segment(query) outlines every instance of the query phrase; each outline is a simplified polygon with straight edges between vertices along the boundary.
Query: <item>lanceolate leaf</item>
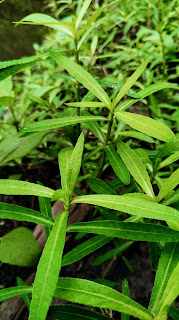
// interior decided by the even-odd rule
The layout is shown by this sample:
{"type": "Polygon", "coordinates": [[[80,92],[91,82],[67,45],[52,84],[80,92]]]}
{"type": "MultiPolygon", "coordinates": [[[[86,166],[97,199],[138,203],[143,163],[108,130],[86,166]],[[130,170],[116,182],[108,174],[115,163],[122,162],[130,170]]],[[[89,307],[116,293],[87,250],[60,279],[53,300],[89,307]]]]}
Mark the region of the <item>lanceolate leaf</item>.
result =
{"type": "Polygon", "coordinates": [[[107,94],[106,93],[96,80],[85,70],[80,66],[74,62],[70,61],[72,60],[58,53],[51,51],[50,50],[50,54],[53,59],[65,69],[79,82],[90,91],[101,101],[107,106],[110,106],[111,102],[107,94]]]}
{"type": "Polygon", "coordinates": [[[67,103],[68,106],[77,107],[88,108],[92,108],[105,107],[106,105],[105,103],[99,102],[89,102],[86,101],[82,102],[77,102],[67,103]]]}
{"type": "Polygon", "coordinates": [[[54,222],[52,218],[48,217],[47,217],[36,211],[23,207],[15,205],[4,203],[0,202],[0,218],[3,219],[11,219],[21,221],[26,221],[44,225],[47,226],[52,227],[54,222]]]}
{"type": "Polygon", "coordinates": [[[116,194],[117,196],[117,193],[106,183],[104,181],[97,178],[93,178],[89,179],[89,185],[90,187],[95,193],[100,194],[109,194],[107,195],[111,194],[115,195],[116,194]]]}
{"type": "Polygon", "coordinates": [[[119,133],[119,136],[127,137],[131,137],[137,139],[148,142],[149,143],[153,143],[155,142],[154,139],[140,132],[132,130],[127,130],[129,131],[124,131],[119,133]]]}
{"type": "Polygon", "coordinates": [[[179,151],[176,152],[170,156],[168,157],[160,163],[159,168],[160,169],[171,164],[172,163],[179,160],[179,151]]]}
{"type": "Polygon", "coordinates": [[[134,129],[135,129],[146,134],[150,136],[166,142],[172,142],[176,139],[174,134],[169,127],[160,122],[145,116],[140,115],[123,111],[116,111],[115,114],[117,116],[134,129]]]}
{"type": "Polygon", "coordinates": [[[66,229],[68,214],[67,212],[61,212],[58,216],[55,222],[52,230],[46,244],[39,262],[35,279],[33,287],[32,297],[29,320],[45,320],[55,290],[61,265],[61,260],[65,241],[66,229]]]}
{"type": "Polygon", "coordinates": [[[13,287],[7,288],[0,290],[0,302],[2,302],[3,301],[19,295],[22,295],[27,293],[31,293],[32,291],[32,286],[26,286],[28,287],[23,286],[19,286],[17,287],[13,287]]]}
{"type": "Polygon", "coordinates": [[[141,161],[137,154],[129,147],[125,144],[123,142],[119,142],[118,144],[117,142],[117,150],[126,166],[131,174],[137,182],[142,187],[146,194],[153,198],[154,198],[154,194],[152,186],[146,169],[144,165],[141,161]]]}
{"type": "MultiPolygon", "coordinates": [[[[22,297],[28,309],[29,311],[30,309],[31,298],[29,293],[25,293],[27,294],[22,295],[22,297]]],[[[21,287],[23,287],[23,285],[26,289],[26,285],[23,280],[19,277],[17,277],[17,285],[21,287]]]]}
{"type": "MultiPolygon", "coordinates": [[[[101,142],[104,144],[104,140],[105,140],[104,134],[101,129],[101,128],[97,122],[98,121],[88,121],[87,124],[88,128],[93,131],[95,135],[99,140],[101,142]]],[[[83,111],[80,113],[84,116],[90,116],[90,113],[87,111],[83,111]]]]}
{"type": "Polygon", "coordinates": [[[67,175],[68,171],[69,163],[72,153],[74,149],[73,147],[68,147],[70,148],[65,148],[60,151],[58,155],[58,159],[60,171],[61,177],[61,184],[63,189],[66,190],[68,189],[67,184],[67,175]]]}
{"type": "MultiPolygon", "coordinates": [[[[52,214],[51,203],[50,199],[45,197],[38,197],[39,205],[41,213],[45,216],[52,218],[52,214]]],[[[47,237],[48,237],[51,231],[51,227],[45,227],[45,229],[47,237]]]]}
{"type": "Polygon", "coordinates": [[[146,59],[137,69],[132,75],[126,82],[123,86],[122,88],[116,97],[113,102],[113,107],[115,107],[118,103],[124,96],[128,91],[135,83],[136,81],[140,76],[145,69],[150,60],[150,58],[148,59],[146,59]]]}
{"type": "Polygon", "coordinates": [[[158,202],[160,201],[170,192],[179,184],[179,169],[177,169],[177,170],[173,172],[170,176],[164,183],[159,193],[157,198],[158,202]]]}
{"type": "Polygon", "coordinates": [[[152,320],[153,318],[148,310],[143,307],[131,299],[113,289],[100,284],[94,283],[96,282],[81,279],[65,278],[60,278],[58,281],[55,293],[55,296],[71,302],[78,303],[95,307],[104,308],[114,310],[120,312],[124,312],[132,315],[140,319],[145,320],[152,320]]]}
{"type": "Polygon", "coordinates": [[[128,185],[130,182],[130,175],[128,170],[126,166],[115,149],[111,146],[107,146],[105,150],[109,161],[114,171],[120,180],[126,185],[128,185]]]}
{"type": "Polygon", "coordinates": [[[65,255],[64,256],[62,260],[62,266],[65,266],[70,264],[81,259],[85,256],[93,252],[101,247],[110,241],[113,238],[102,236],[96,236],[82,243],[73,249],[65,255]]]}
{"type": "Polygon", "coordinates": [[[82,19],[83,19],[83,17],[88,9],[89,6],[92,0],[85,0],[78,16],[75,24],[76,30],[77,30],[80,24],[82,19]]]}
{"type": "MultiPolygon", "coordinates": [[[[130,293],[129,284],[127,280],[128,279],[123,278],[125,279],[122,281],[122,293],[129,297],[130,297],[130,293]]],[[[122,313],[121,316],[121,320],[130,320],[130,316],[126,314],[122,313]]]]}
{"type": "Polygon", "coordinates": [[[61,118],[45,120],[36,122],[28,125],[28,126],[22,129],[25,131],[30,132],[41,131],[52,130],[58,128],[76,124],[90,121],[109,121],[105,118],[100,116],[79,116],[75,116],[73,117],[61,118]]]}
{"type": "Polygon", "coordinates": [[[86,203],[104,207],[115,210],[120,211],[134,215],[152,219],[167,220],[179,221],[179,215],[178,211],[173,208],[165,206],[161,204],[156,203],[146,200],[139,199],[134,197],[127,196],[105,195],[86,195],[84,196],[77,197],[72,200],[72,203],[86,203]]]}
{"type": "Polygon", "coordinates": [[[162,296],[172,272],[176,266],[178,261],[179,249],[179,245],[176,243],[168,243],[170,244],[166,244],[164,249],[162,252],[159,262],[156,274],[155,281],[150,301],[149,308],[153,315],[155,315],[162,296]]]}
{"type": "Polygon", "coordinates": [[[65,305],[55,305],[51,306],[49,310],[48,315],[49,316],[56,319],[63,320],[106,320],[110,320],[113,319],[109,317],[96,312],[88,309],[86,308],[79,307],[74,305],[67,304],[65,305]]]}
{"type": "Polygon", "coordinates": [[[69,232],[80,232],[100,234],[105,236],[112,237],[122,238],[130,240],[156,242],[161,241],[170,242],[174,242],[178,241],[179,237],[179,232],[173,230],[166,227],[154,224],[148,224],[128,222],[120,222],[112,220],[108,220],[104,221],[96,221],[79,223],[71,225],[67,228],[69,232]]]}
{"type": "Polygon", "coordinates": [[[55,191],[51,189],[40,185],[24,181],[11,180],[5,179],[0,179],[0,194],[13,195],[31,195],[40,196],[44,197],[51,198],[54,192],[55,191]]]}

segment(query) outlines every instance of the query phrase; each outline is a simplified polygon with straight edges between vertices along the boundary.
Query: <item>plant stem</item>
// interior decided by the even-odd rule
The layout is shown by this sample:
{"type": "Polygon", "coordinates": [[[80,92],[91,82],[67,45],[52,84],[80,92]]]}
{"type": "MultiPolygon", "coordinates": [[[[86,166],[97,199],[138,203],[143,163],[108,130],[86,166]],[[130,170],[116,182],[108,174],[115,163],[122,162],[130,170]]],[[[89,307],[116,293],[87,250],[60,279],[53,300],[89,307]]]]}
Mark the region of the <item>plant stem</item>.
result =
{"type": "Polygon", "coordinates": [[[105,279],[111,268],[115,261],[116,261],[117,257],[118,256],[114,256],[110,262],[107,268],[103,274],[102,277],[102,279],[105,279]]]}
{"type": "Polygon", "coordinates": [[[113,116],[114,118],[113,112],[113,110],[110,114],[110,120],[109,120],[107,132],[105,140],[103,146],[102,156],[99,170],[98,176],[100,179],[102,172],[105,160],[105,148],[107,145],[110,137],[113,121],[113,116]]]}
{"type": "MultiPolygon", "coordinates": [[[[74,38],[74,43],[75,57],[75,61],[79,66],[80,64],[79,57],[79,53],[77,45],[77,40],[78,39],[74,38]]],[[[80,86],[78,81],[76,81],[76,90],[75,94],[76,102],[79,102],[80,100],[80,86]]],[[[80,127],[80,123],[78,123],[77,126],[77,140],[79,136],[81,131],[80,127]]],[[[80,116],[80,107],[79,109],[77,106],[76,111],[77,116],[80,116]]]]}

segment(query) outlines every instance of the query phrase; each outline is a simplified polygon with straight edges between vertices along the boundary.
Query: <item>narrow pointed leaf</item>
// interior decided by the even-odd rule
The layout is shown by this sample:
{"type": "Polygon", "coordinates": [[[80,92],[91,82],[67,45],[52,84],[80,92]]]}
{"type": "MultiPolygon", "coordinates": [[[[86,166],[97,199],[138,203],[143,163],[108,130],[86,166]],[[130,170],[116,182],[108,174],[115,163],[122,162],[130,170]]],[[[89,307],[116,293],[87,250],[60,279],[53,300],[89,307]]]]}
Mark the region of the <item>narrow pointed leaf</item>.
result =
{"type": "Polygon", "coordinates": [[[159,168],[160,169],[171,164],[172,163],[179,160],[179,151],[176,152],[170,156],[168,157],[160,163],[159,168]]]}
{"type": "MultiPolygon", "coordinates": [[[[52,218],[52,213],[51,202],[49,198],[43,197],[38,197],[39,204],[40,210],[40,211],[43,215],[48,217],[52,219],[53,217],[52,218]]],[[[49,236],[51,231],[51,227],[45,227],[45,229],[47,237],[49,236]]]]}
{"type": "Polygon", "coordinates": [[[111,320],[111,318],[109,317],[96,312],[88,309],[86,308],[79,307],[74,305],[67,304],[65,305],[55,305],[51,306],[49,312],[48,311],[48,316],[49,316],[56,319],[62,320],[72,320],[70,319],[77,320],[111,320]]]}
{"type": "Polygon", "coordinates": [[[113,105],[114,108],[118,103],[124,96],[128,91],[135,83],[137,80],[141,75],[145,69],[150,60],[150,58],[148,59],[146,59],[137,69],[132,75],[126,82],[123,86],[122,88],[114,100],[113,105]]]}
{"type": "Polygon", "coordinates": [[[120,211],[134,215],[143,217],[147,218],[163,220],[171,220],[179,222],[179,212],[173,208],[165,206],[161,204],[156,203],[146,200],[144,200],[128,196],[105,195],[86,195],[84,196],[77,197],[72,200],[72,203],[86,203],[104,207],[115,210],[120,211]]]}
{"type": "MultiPolygon", "coordinates": [[[[123,278],[125,279],[122,281],[122,294],[126,295],[126,296],[130,297],[130,293],[129,284],[127,280],[128,279],[123,278]]],[[[124,313],[122,313],[121,316],[121,320],[130,320],[130,315],[128,315],[124,313]]]]}
{"type": "Polygon", "coordinates": [[[2,289],[0,291],[0,302],[1,302],[14,297],[20,295],[26,294],[27,293],[31,293],[32,291],[32,286],[26,286],[28,287],[23,286],[19,286],[17,287],[13,287],[2,289]]]}
{"type": "MultiPolygon", "coordinates": [[[[28,309],[29,311],[30,309],[31,298],[29,293],[25,293],[27,294],[22,295],[22,297],[28,309]]],[[[23,280],[19,277],[17,277],[17,284],[19,287],[23,287],[23,285],[26,289],[26,285],[23,280]]]]}
{"type": "Polygon", "coordinates": [[[13,195],[31,195],[40,196],[44,197],[51,198],[54,192],[55,191],[49,188],[36,184],[24,181],[11,180],[5,179],[0,179],[0,194],[13,195]]]}
{"type": "Polygon", "coordinates": [[[36,122],[28,125],[28,126],[22,129],[27,132],[45,131],[63,127],[80,123],[91,121],[109,121],[105,118],[100,116],[78,116],[73,116],[75,117],[60,118],[54,119],[50,119],[36,122]]]}
{"type": "Polygon", "coordinates": [[[99,84],[85,69],[69,59],[62,55],[58,53],[51,51],[50,52],[50,56],[59,64],[65,69],[79,82],[91,92],[101,101],[107,106],[110,106],[111,102],[108,96],[101,86],[99,84]]]}
{"type": "Polygon", "coordinates": [[[130,175],[128,170],[125,164],[121,159],[119,155],[115,149],[111,146],[107,146],[105,150],[109,161],[115,173],[122,182],[126,185],[128,185],[130,182],[130,175]]]}
{"type": "Polygon", "coordinates": [[[89,179],[89,185],[90,187],[95,193],[100,194],[106,194],[110,195],[109,194],[113,195],[117,194],[109,185],[102,180],[96,178],[93,178],[89,179]]]}
{"type": "Polygon", "coordinates": [[[179,249],[179,245],[176,243],[170,243],[165,245],[165,247],[162,252],[161,255],[158,266],[155,279],[155,282],[150,300],[149,309],[152,313],[153,314],[155,315],[162,296],[166,287],[168,281],[173,271],[176,266],[178,261],[179,249]]]}
{"type": "Polygon", "coordinates": [[[62,266],[65,266],[77,261],[81,259],[87,255],[93,252],[101,247],[110,241],[111,241],[112,238],[103,236],[96,236],[82,243],[76,247],[66,254],[64,256],[62,260],[62,266]]]}
{"type": "Polygon", "coordinates": [[[153,143],[155,142],[154,139],[140,132],[139,132],[132,130],[127,130],[129,131],[120,132],[119,135],[120,136],[126,137],[130,137],[144,141],[148,142],[149,143],[153,143]]]}
{"type": "Polygon", "coordinates": [[[67,212],[61,212],[58,216],[54,224],[53,228],[47,241],[38,265],[37,271],[33,287],[32,297],[29,320],[45,320],[55,289],[57,283],[61,265],[61,260],[65,241],[66,229],[68,214],[67,212]]]}
{"type": "Polygon", "coordinates": [[[34,210],[19,206],[5,203],[0,202],[0,218],[3,219],[11,219],[21,221],[26,221],[44,225],[49,227],[53,226],[53,222],[54,222],[52,218],[44,216],[40,212],[34,211],[34,210]]]}
{"type": "Polygon", "coordinates": [[[174,134],[169,127],[158,121],[142,115],[127,112],[123,111],[116,111],[115,114],[117,116],[134,129],[135,129],[141,132],[150,136],[166,142],[172,142],[176,140],[176,138],[174,134]]]}
{"type": "Polygon", "coordinates": [[[58,155],[59,169],[60,167],[61,181],[62,189],[67,190],[67,175],[69,164],[70,159],[73,151],[75,149],[72,147],[68,147],[70,148],[65,148],[60,151],[58,155]]]}
{"type": "Polygon", "coordinates": [[[158,202],[159,202],[170,192],[179,184],[179,169],[178,169],[174,171],[170,176],[164,183],[162,186],[162,187],[157,197],[158,202]]]}
{"type": "Polygon", "coordinates": [[[70,196],[71,193],[69,191],[61,189],[57,189],[59,190],[56,190],[52,196],[51,201],[62,200],[67,196],[70,196]]]}
{"type": "Polygon", "coordinates": [[[89,6],[90,6],[90,4],[92,0],[85,0],[78,16],[75,24],[76,30],[77,30],[83,18],[83,17],[87,11],[89,6]]]}
{"type": "MultiPolygon", "coordinates": [[[[101,129],[101,128],[97,122],[98,121],[88,121],[86,124],[89,129],[93,131],[95,135],[99,140],[101,142],[104,144],[105,139],[104,134],[101,129]]],[[[83,111],[81,112],[82,116],[90,116],[90,113],[87,111],[83,111]]]]}
{"type": "Polygon", "coordinates": [[[154,198],[154,194],[152,186],[146,169],[144,165],[136,153],[128,146],[124,143],[123,142],[119,142],[118,144],[117,142],[117,150],[123,161],[131,174],[137,182],[142,188],[145,192],[148,195],[153,198],[154,198]]]}
{"type": "Polygon", "coordinates": [[[87,108],[92,108],[105,107],[106,105],[105,103],[99,102],[89,102],[86,101],[82,102],[78,102],[66,103],[66,105],[74,107],[87,108]]]}
{"type": "Polygon", "coordinates": [[[71,225],[67,228],[69,232],[81,232],[99,234],[110,237],[114,237],[131,240],[156,242],[161,241],[170,242],[174,242],[178,241],[179,237],[179,232],[160,225],[154,224],[148,224],[128,222],[120,222],[112,220],[108,220],[104,221],[96,221],[79,223],[71,225]]]}
{"type": "Polygon", "coordinates": [[[171,306],[168,313],[172,320],[178,320],[179,318],[179,309],[175,308],[176,307],[171,306]]]}

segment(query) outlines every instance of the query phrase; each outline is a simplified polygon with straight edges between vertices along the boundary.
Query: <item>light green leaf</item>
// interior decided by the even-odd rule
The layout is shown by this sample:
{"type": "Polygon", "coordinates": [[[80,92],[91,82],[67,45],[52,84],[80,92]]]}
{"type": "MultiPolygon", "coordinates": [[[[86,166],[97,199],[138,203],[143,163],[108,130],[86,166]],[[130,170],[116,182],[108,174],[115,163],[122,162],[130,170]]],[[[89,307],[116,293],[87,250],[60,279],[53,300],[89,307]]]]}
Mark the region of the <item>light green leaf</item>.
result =
{"type": "Polygon", "coordinates": [[[72,320],[70,319],[77,320],[111,320],[111,318],[107,316],[101,314],[91,310],[73,305],[67,304],[63,305],[55,305],[51,306],[49,310],[48,315],[49,316],[56,319],[62,320],[72,320]]]}
{"type": "Polygon", "coordinates": [[[0,97],[14,97],[13,88],[12,77],[9,77],[5,79],[0,82],[0,97]]]}
{"type": "Polygon", "coordinates": [[[115,107],[128,91],[135,83],[137,80],[141,75],[145,69],[150,60],[150,58],[148,58],[142,63],[132,75],[126,82],[123,86],[119,93],[117,95],[113,102],[113,108],[115,108],[115,107]]]}
{"type": "Polygon", "coordinates": [[[86,12],[87,11],[90,4],[92,0],[85,0],[78,16],[75,24],[76,30],[77,30],[86,12]]]}
{"type": "Polygon", "coordinates": [[[107,155],[107,157],[115,173],[122,182],[126,185],[128,185],[130,182],[130,175],[128,170],[125,164],[121,159],[119,155],[115,149],[111,146],[107,146],[105,150],[107,155]]]}
{"type": "MultiPolygon", "coordinates": [[[[49,198],[43,197],[38,197],[39,204],[40,210],[40,211],[43,215],[48,217],[52,219],[53,219],[52,213],[51,202],[49,198]]],[[[47,239],[51,231],[51,227],[45,227],[45,229],[47,237],[47,239]]]]}
{"type": "Polygon", "coordinates": [[[51,189],[40,185],[24,181],[11,180],[5,179],[0,179],[0,194],[13,195],[31,195],[40,196],[44,197],[51,198],[54,192],[55,191],[51,189]]]}
{"type": "Polygon", "coordinates": [[[121,136],[126,137],[130,137],[144,141],[148,142],[149,143],[153,143],[155,142],[154,139],[140,132],[139,132],[132,130],[127,130],[129,131],[119,132],[118,135],[121,136]]]}
{"type": "Polygon", "coordinates": [[[61,189],[59,189],[55,191],[52,196],[51,201],[62,200],[67,196],[70,196],[71,193],[69,191],[61,189]]]}
{"type": "Polygon", "coordinates": [[[63,190],[67,190],[67,175],[69,164],[70,159],[73,151],[74,149],[73,147],[69,147],[61,150],[58,155],[58,159],[60,171],[61,177],[61,182],[62,188],[63,190]]]}
{"type": "Polygon", "coordinates": [[[168,143],[166,143],[161,147],[159,151],[159,155],[160,157],[164,157],[168,155],[173,152],[178,151],[179,151],[179,138],[177,138],[176,141],[168,143]]]}
{"type": "Polygon", "coordinates": [[[179,169],[178,169],[174,171],[167,180],[166,180],[162,186],[162,187],[157,197],[157,201],[159,202],[170,192],[179,184],[179,169]]]}
{"type": "Polygon", "coordinates": [[[146,194],[153,198],[155,197],[154,194],[153,190],[148,174],[144,165],[138,156],[132,149],[122,142],[118,142],[117,145],[117,150],[123,161],[131,174],[140,186],[142,187],[146,194]]]}
{"type": "Polygon", "coordinates": [[[32,286],[21,286],[23,287],[17,286],[19,287],[13,287],[7,288],[0,290],[0,302],[2,302],[3,301],[19,295],[22,295],[27,293],[31,293],[32,291],[32,286]]]}
{"type": "Polygon", "coordinates": [[[116,111],[115,114],[117,116],[134,129],[135,129],[148,135],[163,141],[168,142],[172,142],[176,140],[176,138],[174,134],[169,127],[160,122],[145,116],[140,115],[123,111],[116,111]]]}
{"type": "Polygon", "coordinates": [[[106,93],[96,80],[82,67],[77,64],[70,59],[58,53],[51,51],[50,52],[50,56],[59,64],[65,69],[79,82],[91,92],[101,101],[107,106],[109,107],[111,105],[111,101],[106,93]]]}
{"type": "Polygon", "coordinates": [[[106,105],[105,103],[99,102],[91,102],[83,101],[85,102],[81,101],[83,102],[78,102],[66,103],[66,105],[74,107],[87,108],[94,108],[105,107],[106,105]]]}
{"type": "Polygon", "coordinates": [[[47,26],[54,29],[65,33],[71,36],[73,36],[73,31],[72,27],[68,24],[66,24],[62,23],[50,16],[45,14],[38,13],[34,13],[25,17],[15,25],[18,25],[23,23],[25,24],[42,25],[47,26]]]}
{"type": "Polygon", "coordinates": [[[111,241],[112,238],[103,236],[95,236],[77,246],[66,254],[64,256],[62,260],[62,266],[65,266],[77,261],[81,259],[87,255],[93,252],[101,247],[110,241],[111,241]]]}
{"type": "Polygon", "coordinates": [[[89,185],[90,187],[95,193],[100,194],[114,194],[112,195],[116,194],[117,196],[117,193],[106,183],[102,180],[96,178],[93,178],[89,179],[89,185]]]}
{"type": "MultiPolygon", "coordinates": [[[[86,124],[89,129],[93,131],[95,135],[99,140],[100,142],[104,144],[105,139],[104,134],[101,129],[101,128],[97,122],[98,121],[88,121],[86,124]]],[[[90,116],[90,113],[87,111],[82,111],[81,114],[83,116],[90,116]]]]}
{"type": "Polygon", "coordinates": [[[98,234],[103,235],[109,237],[113,237],[121,238],[129,240],[144,241],[157,242],[161,241],[170,242],[174,242],[178,241],[179,237],[179,232],[160,225],[154,224],[126,222],[120,222],[112,220],[104,220],[102,221],[96,221],[79,223],[73,224],[68,227],[67,231],[72,232],[81,232],[98,234]]]}
{"type": "Polygon", "coordinates": [[[84,146],[84,135],[82,132],[79,138],[71,155],[69,162],[67,176],[67,186],[68,190],[73,191],[76,184],[76,181],[78,177],[80,170],[82,159],[83,152],[84,146]]]}
{"type": "Polygon", "coordinates": [[[73,117],[59,118],[55,119],[51,119],[40,121],[30,124],[25,128],[22,129],[27,132],[42,131],[51,130],[67,126],[90,121],[109,121],[105,118],[100,116],[75,116],[73,117]]]}
{"type": "Polygon", "coordinates": [[[0,261],[4,263],[21,266],[33,266],[37,265],[38,260],[40,253],[40,249],[33,234],[28,228],[22,227],[18,227],[11,231],[7,234],[1,238],[0,247],[0,261]]]}
{"type": "Polygon", "coordinates": [[[51,225],[52,227],[54,222],[52,218],[48,217],[47,217],[36,211],[23,207],[6,203],[0,202],[0,218],[3,219],[11,219],[21,221],[26,221],[35,223],[40,224],[51,227],[51,225]]]}
{"type": "Polygon", "coordinates": [[[84,196],[77,197],[72,200],[72,203],[86,203],[95,205],[115,210],[146,218],[157,219],[166,221],[171,220],[179,222],[179,215],[178,211],[173,208],[165,206],[161,204],[156,203],[146,200],[139,199],[134,197],[127,196],[105,195],[86,195],[84,196]]]}
{"type": "Polygon", "coordinates": [[[179,249],[179,245],[176,243],[168,243],[162,251],[157,270],[155,280],[155,282],[150,300],[149,309],[153,315],[155,315],[162,296],[165,289],[168,281],[171,275],[171,274],[176,266],[178,261],[179,249]]]}
{"type": "Polygon", "coordinates": [[[158,307],[156,313],[158,320],[161,319],[160,316],[161,315],[169,310],[169,308],[178,296],[179,294],[179,285],[178,281],[179,277],[179,264],[178,262],[172,273],[165,288],[164,292],[161,299],[158,307]]]}
{"type": "MultiPolygon", "coordinates": [[[[31,298],[29,293],[25,293],[27,294],[22,295],[22,297],[28,309],[29,311],[30,309],[31,298]]],[[[22,286],[26,287],[26,285],[23,280],[19,277],[17,277],[17,285],[20,287],[24,287],[22,286]]]]}
{"type": "Polygon", "coordinates": [[[68,214],[67,212],[61,212],[58,216],[55,222],[52,230],[49,236],[39,262],[35,279],[33,286],[32,299],[30,309],[30,313],[29,320],[45,320],[47,315],[48,310],[55,290],[61,265],[61,260],[65,241],[66,229],[68,214]]]}
{"type": "Polygon", "coordinates": [[[170,156],[168,157],[160,163],[159,168],[160,169],[171,164],[172,163],[179,160],[179,151],[176,152],[170,156]]]}

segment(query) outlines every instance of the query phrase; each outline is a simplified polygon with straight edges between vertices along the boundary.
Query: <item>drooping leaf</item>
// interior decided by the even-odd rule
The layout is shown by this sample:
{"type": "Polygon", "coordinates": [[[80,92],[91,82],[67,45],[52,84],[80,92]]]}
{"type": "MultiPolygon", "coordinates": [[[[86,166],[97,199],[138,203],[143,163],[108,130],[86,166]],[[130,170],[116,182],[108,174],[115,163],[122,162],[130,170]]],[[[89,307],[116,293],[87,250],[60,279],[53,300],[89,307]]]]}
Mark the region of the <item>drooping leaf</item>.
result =
{"type": "Polygon", "coordinates": [[[51,198],[54,192],[55,191],[49,188],[36,184],[24,181],[11,180],[5,179],[0,179],[0,194],[13,195],[29,195],[40,196],[44,197],[51,198]]]}
{"type": "Polygon", "coordinates": [[[126,166],[115,149],[111,146],[107,146],[105,150],[109,161],[115,173],[122,182],[126,185],[128,185],[130,182],[130,175],[128,170],[126,166]]]}
{"type": "Polygon", "coordinates": [[[96,236],[82,243],[70,251],[66,254],[64,256],[62,260],[62,266],[65,266],[77,261],[81,259],[87,255],[93,252],[101,247],[110,241],[111,241],[112,238],[103,236],[96,236]]]}
{"type": "Polygon", "coordinates": [[[49,236],[39,262],[35,279],[33,287],[32,298],[30,309],[30,313],[29,320],[45,320],[56,286],[61,265],[61,260],[65,241],[66,229],[68,214],[67,212],[61,212],[58,216],[55,222],[52,230],[49,236]]]}
{"type": "Polygon", "coordinates": [[[170,176],[164,183],[161,188],[161,189],[157,197],[157,201],[159,202],[170,192],[179,184],[179,169],[178,169],[174,171],[170,176]]]}
{"type": "Polygon", "coordinates": [[[118,142],[117,145],[117,150],[123,161],[131,174],[140,186],[142,187],[146,194],[153,198],[154,198],[154,194],[153,190],[148,174],[144,165],[141,161],[137,154],[128,146],[124,143],[122,142],[118,142]]]}
{"type": "Polygon", "coordinates": [[[123,86],[119,93],[117,95],[113,102],[113,108],[115,108],[115,107],[124,96],[130,88],[134,85],[137,80],[141,75],[145,69],[150,60],[150,58],[148,58],[142,63],[132,75],[133,76],[129,77],[125,84],[123,86]]]}
{"type": "Polygon", "coordinates": [[[171,207],[168,207],[164,205],[145,200],[123,195],[124,196],[108,195],[85,195],[83,196],[77,197],[72,200],[72,203],[86,203],[95,205],[115,210],[120,211],[134,215],[143,217],[147,218],[163,220],[171,220],[179,222],[179,216],[178,211],[171,207]]]}
{"type": "Polygon", "coordinates": [[[79,307],[74,305],[67,304],[65,305],[55,305],[51,306],[49,310],[48,315],[49,316],[56,319],[65,320],[72,320],[70,319],[77,320],[111,320],[111,318],[109,317],[96,312],[88,309],[86,308],[79,307]]]}
{"type": "Polygon", "coordinates": [[[108,96],[101,86],[99,84],[85,69],[69,59],[62,55],[58,53],[51,51],[50,52],[50,56],[59,64],[65,69],[79,82],[91,92],[101,101],[107,106],[110,106],[111,102],[108,96]]]}
{"type": "Polygon", "coordinates": [[[36,122],[28,125],[27,127],[23,128],[23,130],[27,132],[44,131],[51,130],[67,126],[90,121],[108,121],[107,119],[101,116],[91,116],[87,117],[81,116],[73,116],[75,117],[60,118],[54,119],[50,119],[36,122]]]}
{"type": "Polygon", "coordinates": [[[37,263],[40,253],[40,249],[33,234],[28,228],[22,227],[18,227],[11,231],[7,234],[1,238],[0,247],[0,261],[4,263],[21,266],[35,266],[37,263]]]}
{"type": "MultiPolygon", "coordinates": [[[[22,297],[28,309],[29,311],[30,309],[31,298],[29,293],[25,293],[27,294],[22,295],[22,297]]],[[[21,287],[24,287],[22,286],[26,287],[26,285],[23,280],[19,277],[17,277],[17,285],[21,287]]]]}
{"type": "Polygon", "coordinates": [[[104,221],[96,221],[73,224],[68,227],[68,232],[82,232],[98,234],[110,237],[124,238],[124,239],[140,241],[145,241],[156,242],[161,241],[170,242],[174,242],[178,241],[179,237],[179,232],[160,225],[152,224],[148,224],[128,222],[120,222],[112,220],[106,220],[104,221]]]}
{"type": "Polygon", "coordinates": [[[162,252],[161,255],[158,266],[155,279],[155,282],[150,300],[149,309],[152,313],[153,314],[155,315],[162,296],[166,287],[168,281],[173,271],[176,266],[178,261],[179,249],[179,245],[176,243],[170,243],[165,245],[165,247],[162,252]]]}
{"type": "Polygon", "coordinates": [[[117,116],[134,129],[135,129],[146,134],[150,136],[166,142],[172,142],[176,140],[175,136],[171,129],[162,123],[160,122],[145,116],[137,114],[127,112],[123,111],[116,111],[115,114],[117,116]]]}
{"type": "Polygon", "coordinates": [[[3,219],[11,219],[21,221],[26,221],[44,225],[49,227],[53,226],[53,219],[49,217],[47,217],[36,211],[23,207],[15,205],[4,203],[0,202],[0,218],[3,219]]]}

